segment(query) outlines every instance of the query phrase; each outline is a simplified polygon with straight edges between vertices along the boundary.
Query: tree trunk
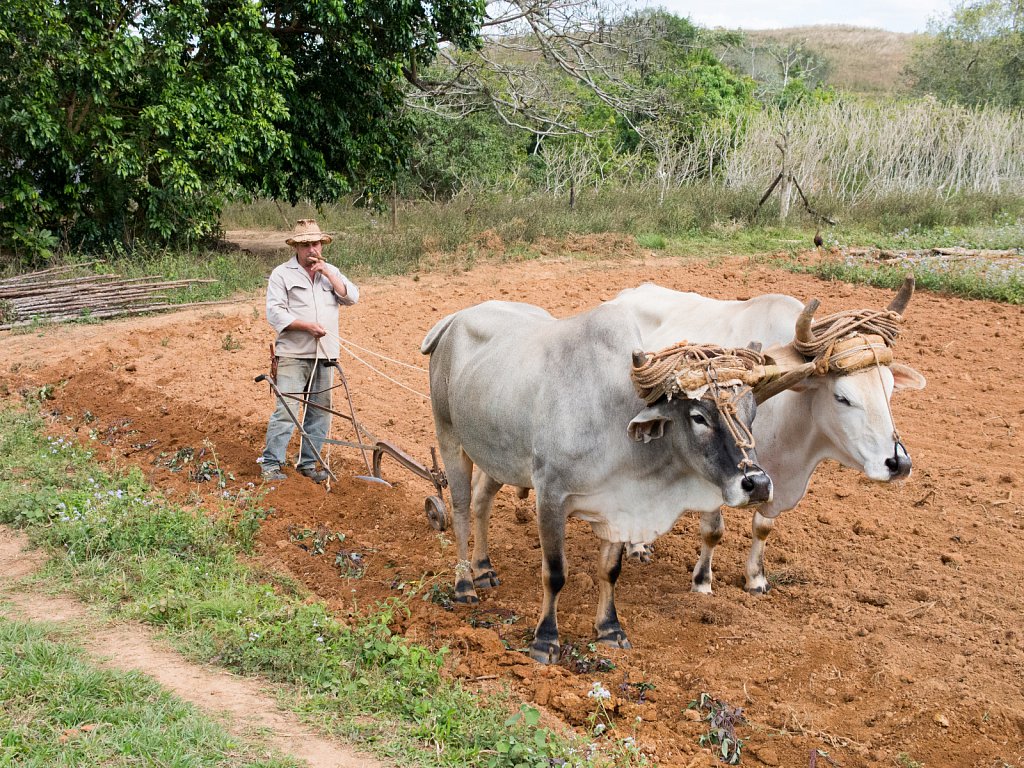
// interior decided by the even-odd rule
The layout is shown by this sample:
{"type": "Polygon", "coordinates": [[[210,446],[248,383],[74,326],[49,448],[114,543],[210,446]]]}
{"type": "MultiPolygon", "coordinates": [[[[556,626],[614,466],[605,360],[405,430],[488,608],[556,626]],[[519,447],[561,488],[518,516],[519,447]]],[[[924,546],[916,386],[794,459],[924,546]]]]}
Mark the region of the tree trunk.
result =
{"type": "Polygon", "coordinates": [[[793,186],[793,178],[791,174],[787,173],[784,177],[780,189],[780,201],[779,216],[781,222],[785,222],[788,218],[791,202],[793,186]]]}

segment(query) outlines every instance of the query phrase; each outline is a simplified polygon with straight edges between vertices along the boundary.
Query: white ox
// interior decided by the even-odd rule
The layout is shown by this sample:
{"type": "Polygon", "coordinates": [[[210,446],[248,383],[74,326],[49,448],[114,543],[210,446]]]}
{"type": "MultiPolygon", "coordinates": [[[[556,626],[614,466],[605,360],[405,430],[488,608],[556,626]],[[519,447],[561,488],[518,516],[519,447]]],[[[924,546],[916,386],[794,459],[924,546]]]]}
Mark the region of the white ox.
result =
{"type": "MultiPolygon", "coordinates": [[[[774,481],[774,498],[754,511],[752,544],[746,565],[746,590],[757,595],[770,589],[764,567],[764,545],[778,515],[796,506],[805,494],[814,468],[828,458],[864,473],[869,479],[885,482],[909,477],[912,465],[910,455],[893,439],[896,432],[888,403],[894,390],[924,388],[925,378],[908,366],[893,363],[887,366],[873,366],[844,376],[833,373],[811,377],[759,407],[753,430],[761,465],[774,481]]],[[[806,308],[797,298],[778,294],[763,295],[744,301],[717,300],[648,283],[622,292],[607,304],[629,309],[640,325],[645,348],[655,348],[684,339],[691,343],[746,344],[752,340],[760,341],[771,355],[771,348],[792,343],[797,319],[806,308]]],[[[725,530],[721,509],[701,511],[701,553],[692,573],[692,591],[711,593],[713,553],[725,530]]],[[[909,278],[887,309],[902,313],[913,294],[913,279],[909,278]]]]}
{"type": "MultiPolygon", "coordinates": [[[[541,309],[525,304],[491,301],[446,316],[428,332],[420,350],[430,356],[431,399],[437,437],[451,492],[457,549],[455,600],[464,603],[477,603],[476,589],[499,584],[488,553],[487,530],[493,498],[503,484],[535,489],[542,558],[543,604],[530,650],[531,657],[543,663],[558,662],[560,651],[557,624],[557,598],[566,578],[564,544],[566,519],[572,515],[588,522],[600,541],[599,596],[595,626],[599,643],[630,647],[614,608],[614,586],[620,572],[624,541],[649,541],[667,531],[685,510],[717,511],[722,503],[738,507],[770,499],[772,481],[762,472],[741,471],[743,453],[714,401],[677,396],[646,405],[633,386],[630,367],[645,359],[633,354],[642,347],[639,329],[626,308],[606,305],[569,319],[557,320],[541,309]],[[475,536],[471,562],[468,544],[471,522],[475,536]]],[[[736,420],[747,429],[755,413],[755,399],[747,388],[733,397],[736,420]]]]}

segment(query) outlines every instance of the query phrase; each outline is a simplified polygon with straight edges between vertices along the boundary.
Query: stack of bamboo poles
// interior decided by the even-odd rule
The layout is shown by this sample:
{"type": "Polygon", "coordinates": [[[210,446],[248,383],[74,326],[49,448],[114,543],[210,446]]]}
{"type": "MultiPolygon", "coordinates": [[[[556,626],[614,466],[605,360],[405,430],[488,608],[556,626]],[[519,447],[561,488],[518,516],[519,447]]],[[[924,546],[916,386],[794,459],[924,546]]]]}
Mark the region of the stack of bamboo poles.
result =
{"type": "Polygon", "coordinates": [[[164,280],[159,276],[124,279],[118,274],[96,274],[79,277],[68,276],[97,262],[87,264],[58,267],[0,280],[0,331],[41,322],[54,323],[96,318],[109,318],[179,309],[222,302],[168,303],[165,295],[169,290],[216,281],[207,279],[164,280]]]}

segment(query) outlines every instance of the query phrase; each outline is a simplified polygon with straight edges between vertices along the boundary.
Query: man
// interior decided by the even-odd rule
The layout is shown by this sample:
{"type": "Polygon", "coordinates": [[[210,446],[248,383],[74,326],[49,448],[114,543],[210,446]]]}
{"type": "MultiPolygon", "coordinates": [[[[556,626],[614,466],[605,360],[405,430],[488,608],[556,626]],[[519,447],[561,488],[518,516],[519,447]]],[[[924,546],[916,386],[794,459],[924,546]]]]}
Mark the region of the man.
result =
{"type": "MultiPolygon", "coordinates": [[[[323,259],[322,248],[333,239],[321,230],[314,219],[299,219],[287,243],[295,252],[294,257],[274,269],[269,278],[266,301],[266,318],[276,332],[277,385],[282,392],[302,395],[311,402],[330,407],[330,389],[333,385],[333,367],[324,364],[336,360],[339,353],[338,306],[356,304],[359,295],[358,288],[336,268],[323,259]]],[[[282,469],[294,427],[283,402],[279,401],[268,423],[265,448],[262,457],[262,478],[266,481],[281,481],[288,478],[282,469]]],[[[303,439],[297,467],[300,473],[319,484],[328,478],[328,472],[316,466],[316,454],[320,451],[329,429],[331,414],[319,408],[308,406],[305,410],[302,426],[309,439],[303,439]]],[[[294,413],[298,403],[289,399],[289,405],[294,413]]]]}

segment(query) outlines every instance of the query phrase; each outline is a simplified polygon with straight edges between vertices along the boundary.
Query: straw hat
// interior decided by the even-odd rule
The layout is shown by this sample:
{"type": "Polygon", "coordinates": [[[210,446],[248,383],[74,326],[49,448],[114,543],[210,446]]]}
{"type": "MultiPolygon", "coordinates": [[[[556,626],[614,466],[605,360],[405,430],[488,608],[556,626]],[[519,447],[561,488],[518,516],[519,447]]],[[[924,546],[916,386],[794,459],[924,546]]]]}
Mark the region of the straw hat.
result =
{"type": "Polygon", "coordinates": [[[291,237],[285,241],[290,247],[302,243],[314,243],[319,242],[325,244],[331,243],[333,238],[329,235],[321,232],[318,225],[314,219],[299,219],[296,223],[291,237]]]}

